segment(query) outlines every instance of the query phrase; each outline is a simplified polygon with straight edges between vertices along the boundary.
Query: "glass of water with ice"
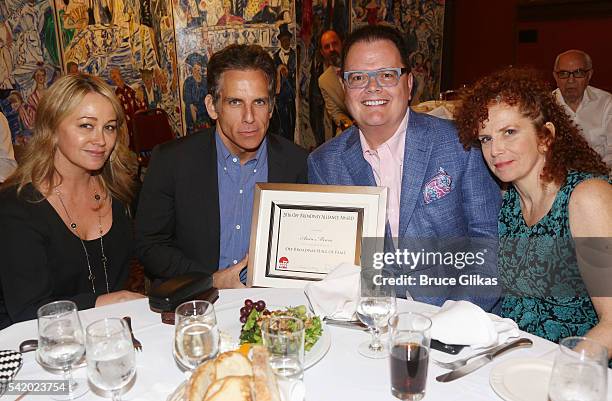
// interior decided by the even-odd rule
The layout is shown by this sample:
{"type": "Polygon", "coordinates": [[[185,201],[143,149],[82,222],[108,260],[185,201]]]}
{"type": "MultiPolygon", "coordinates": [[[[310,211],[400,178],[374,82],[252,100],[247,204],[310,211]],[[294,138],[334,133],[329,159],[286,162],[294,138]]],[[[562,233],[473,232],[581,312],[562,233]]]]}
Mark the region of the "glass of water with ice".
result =
{"type": "Polygon", "coordinates": [[[38,346],[36,358],[43,367],[53,370],[61,370],[68,385],[67,394],[60,394],[52,395],[52,399],[61,400],[75,399],[88,391],[86,383],[82,380],[74,380],[72,376],[72,366],[83,357],[85,350],[83,331],[76,304],[71,301],[56,301],[42,306],[37,310],[38,324],[38,346]]]}
{"type": "Polygon", "coordinates": [[[91,323],[86,330],[86,346],[87,372],[90,382],[99,389],[111,392],[113,401],[119,401],[121,390],[131,381],[135,374],[135,353],[128,327],[122,319],[114,318],[107,318],[91,323]]]}
{"type": "Polygon", "coordinates": [[[597,342],[585,337],[569,337],[561,340],[557,352],[549,386],[549,401],[605,401],[607,393],[607,377],[608,355],[606,347],[597,342]]]}
{"type": "Polygon", "coordinates": [[[185,370],[194,370],[201,363],[216,356],[219,349],[219,334],[214,307],[210,302],[201,300],[195,300],[186,302],[178,306],[175,311],[175,319],[174,356],[178,364],[185,370]]]}

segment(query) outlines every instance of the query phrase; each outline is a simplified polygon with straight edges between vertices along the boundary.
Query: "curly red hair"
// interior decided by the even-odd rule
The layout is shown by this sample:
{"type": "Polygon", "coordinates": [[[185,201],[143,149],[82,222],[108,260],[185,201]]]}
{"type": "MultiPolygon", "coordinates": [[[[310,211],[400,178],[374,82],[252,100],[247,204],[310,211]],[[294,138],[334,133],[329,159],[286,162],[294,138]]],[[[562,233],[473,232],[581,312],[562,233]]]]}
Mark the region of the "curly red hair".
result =
{"type": "Polygon", "coordinates": [[[574,170],[605,175],[609,174],[609,169],[598,154],[592,149],[580,134],[579,130],[555,99],[550,86],[535,69],[510,67],[493,73],[480,79],[472,86],[464,91],[461,96],[461,103],[455,114],[455,121],[459,134],[459,138],[465,149],[478,144],[477,140],[479,132],[488,118],[488,110],[491,105],[502,103],[512,106],[517,106],[522,115],[531,119],[538,135],[539,142],[548,145],[545,164],[541,176],[545,182],[563,183],[569,170],[574,170]],[[545,122],[551,122],[555,128],[554,136],[545,126],[545,122]]]}

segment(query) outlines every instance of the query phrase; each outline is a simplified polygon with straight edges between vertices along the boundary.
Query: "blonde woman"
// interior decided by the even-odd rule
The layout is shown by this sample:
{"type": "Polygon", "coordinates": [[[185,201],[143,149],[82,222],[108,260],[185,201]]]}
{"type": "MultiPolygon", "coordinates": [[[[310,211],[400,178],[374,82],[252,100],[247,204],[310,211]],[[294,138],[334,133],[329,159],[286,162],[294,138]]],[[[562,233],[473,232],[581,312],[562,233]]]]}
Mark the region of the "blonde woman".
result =
{"type": "Polygon", "coordinates": [[[131,224],[127,207],[132,197],[132,184],[123,111],[111,88],[97,78],[81,74],[63,76],[46,91],[39,104],[34,127],[34,134],[27,147],[23,162],[5,184],[0,194],[0,254],[2,258],[0,273],[0,328],[36,317],[37,308],[46,303],[61,299],[71,299],[82,309],[139,298],[139,294],[121,290],[129,273],[128,266],[132,248],[131,224]]]}

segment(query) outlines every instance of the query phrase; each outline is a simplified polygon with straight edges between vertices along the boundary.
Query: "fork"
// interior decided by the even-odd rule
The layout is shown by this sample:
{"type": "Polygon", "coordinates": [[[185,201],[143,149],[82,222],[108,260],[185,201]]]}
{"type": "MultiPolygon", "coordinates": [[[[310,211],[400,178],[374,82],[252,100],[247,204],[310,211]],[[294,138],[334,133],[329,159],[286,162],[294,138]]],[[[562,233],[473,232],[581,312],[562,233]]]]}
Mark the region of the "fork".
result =
{"type": "MultiPolygon", "coordinates": [[[[486,349],[482,351],[457,360],[449,362],[444,362],[433,359],[431,359],[435,364],[444,369],[454,370],[467,364],[468,361],[478,356],[488,354],[492,354],[496,352],[510,343],[506,342],[492,348],[486,349]]],[[[522,338],[517,341],[517,345],[526,345],[532,341],[526,338],[522,338]]]]}
{"type": "Polygon", "coordinates": [[[140,341],[134,337],[134,336],[131,323],[131,318],[128,316],[126,316],[122,318],[127,324],[129,329],[133,345],[136,350],[141,351],[142,351],[142,345],[140,341]]]}

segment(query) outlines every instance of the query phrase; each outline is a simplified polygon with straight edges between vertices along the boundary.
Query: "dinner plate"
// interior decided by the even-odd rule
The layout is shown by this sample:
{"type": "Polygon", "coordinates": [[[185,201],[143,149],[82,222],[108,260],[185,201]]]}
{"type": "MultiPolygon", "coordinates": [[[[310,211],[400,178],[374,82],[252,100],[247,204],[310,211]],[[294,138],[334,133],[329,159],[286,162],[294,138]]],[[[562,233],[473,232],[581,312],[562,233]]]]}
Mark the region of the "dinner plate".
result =
{"type": "Polygon", "coordinates": [[[553,361],[533,358],[518,358],[504,361],[493,368],[490,374],[490,384],[494,391],[503,399],[507,401],[548,401],[548,387],[553,365],[553,361]]]}

